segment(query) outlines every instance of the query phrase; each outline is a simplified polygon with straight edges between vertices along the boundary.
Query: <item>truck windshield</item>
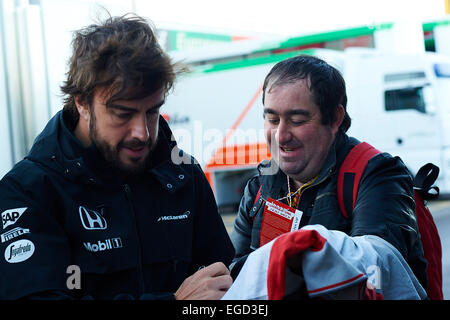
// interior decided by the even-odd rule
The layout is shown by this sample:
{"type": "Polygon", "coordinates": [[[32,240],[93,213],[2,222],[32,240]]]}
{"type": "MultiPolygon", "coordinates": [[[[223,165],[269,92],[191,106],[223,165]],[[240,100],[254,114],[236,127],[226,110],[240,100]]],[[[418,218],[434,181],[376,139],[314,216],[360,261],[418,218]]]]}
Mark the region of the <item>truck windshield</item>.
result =
{"type": "Polygon", "coordinates": [[[444,63],[438,63],[434,64],[434,69],[436,77],[441,78],[450,78],[450,64],[444,63]]]}
{"type": "Polygon", "coordinates": [[[425,113],[425,101],[423,91],[423,87],[409,87],[392,90],[387,90],[384,95],[385,101],[385,107],[386,111],[395,111],[407,109],[414,109],[420,112],[425,113]]]}

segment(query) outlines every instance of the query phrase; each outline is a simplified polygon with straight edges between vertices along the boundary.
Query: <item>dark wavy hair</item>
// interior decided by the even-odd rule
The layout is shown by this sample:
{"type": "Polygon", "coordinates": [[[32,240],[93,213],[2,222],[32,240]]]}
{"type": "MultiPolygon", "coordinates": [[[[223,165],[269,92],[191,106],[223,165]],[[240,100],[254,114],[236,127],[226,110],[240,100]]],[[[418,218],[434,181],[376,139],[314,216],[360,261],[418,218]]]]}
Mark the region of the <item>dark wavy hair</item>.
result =
{"type": "Polygon", "coordinates": [[[343,132],[347,131],[352,123],[346,109],[347,103],[346,87],[344,79],[339,71],[321,59],[314,56],[306,55],[299,55],[282,61],[278,63],[273,67],[264,80],[262,100],[263,105],[266,91],[269,92],[271,88],[305,79],[309,81],[311,93],[316,104],[319,108],[321,113],[322,124],[327,125],[333,123],[336,118],[336,112],[339,105],[343,106],[345,110],[345,115],[342,123],[339,129],[343,132]]]}
{"type": "Polygon", "coordinates": [[[69,69],[67,73],[67,80],[61,85],[61,90],[65,96],[64,101],[64,111],[69,113],[73,121],[78,121],[79,117],[74,98],[77,96],[84,102],[91,105],[96,88],[102,87],[107,89],[110,96],[106,103],[107,107],[113,101],[121,99],[129,100],[143,98],[163,88],[167,94],[173,85],[177,74],[184,71],[184,67],[175,63],[163,52],[149,23],[142,17],[132,14],[128,14],[120,17],[109,17],[104,22],[88,26],[75,32],[72,40],[73,54],[69,61],[69,69]]]}

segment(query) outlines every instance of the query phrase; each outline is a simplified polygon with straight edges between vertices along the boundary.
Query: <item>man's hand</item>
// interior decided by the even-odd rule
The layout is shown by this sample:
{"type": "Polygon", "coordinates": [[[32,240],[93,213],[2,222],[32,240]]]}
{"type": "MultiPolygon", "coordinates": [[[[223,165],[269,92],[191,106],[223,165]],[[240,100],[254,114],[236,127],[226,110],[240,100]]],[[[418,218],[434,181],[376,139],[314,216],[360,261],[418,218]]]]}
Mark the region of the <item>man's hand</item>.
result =
{"type": "Polygon", "coordinates": [[[198,271],[189,277],[185,279],[179,288],[175,293],[175,300],[218,300],[222,298],[233,282],[228,269],[222,262],[216,262],[198,271]]]}

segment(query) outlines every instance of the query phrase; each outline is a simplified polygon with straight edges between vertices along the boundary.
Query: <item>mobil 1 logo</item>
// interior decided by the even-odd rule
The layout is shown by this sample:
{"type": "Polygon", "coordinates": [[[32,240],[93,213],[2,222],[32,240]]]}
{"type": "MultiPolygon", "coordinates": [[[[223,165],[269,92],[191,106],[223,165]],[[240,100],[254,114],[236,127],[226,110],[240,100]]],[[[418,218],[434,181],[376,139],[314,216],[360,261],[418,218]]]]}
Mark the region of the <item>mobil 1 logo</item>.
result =
{"type": "Polygon", "coordinates": [[[84,242],[83,244],[86,250],[92,252],[96,252],[116,249],[124,247],[123,246],[122,241],[120,237],[115,238],[107,239],[106,239],[102,241],[100,240],[96,242],[93,243],[89,242],[84,242]]]}

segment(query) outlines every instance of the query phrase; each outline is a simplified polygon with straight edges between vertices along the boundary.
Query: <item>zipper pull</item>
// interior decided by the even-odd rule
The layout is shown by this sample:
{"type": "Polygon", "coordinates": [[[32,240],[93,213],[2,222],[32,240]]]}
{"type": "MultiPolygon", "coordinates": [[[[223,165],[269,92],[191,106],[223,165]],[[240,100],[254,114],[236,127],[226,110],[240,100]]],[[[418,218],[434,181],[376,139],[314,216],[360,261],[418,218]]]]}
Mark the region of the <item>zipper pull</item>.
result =
{"type": "Polygon", "coordinates": [[[128,198],[129,198],[131,194],[131,190],[128,184],[124,184],[123,187],[126,194],[128,198]]]}

